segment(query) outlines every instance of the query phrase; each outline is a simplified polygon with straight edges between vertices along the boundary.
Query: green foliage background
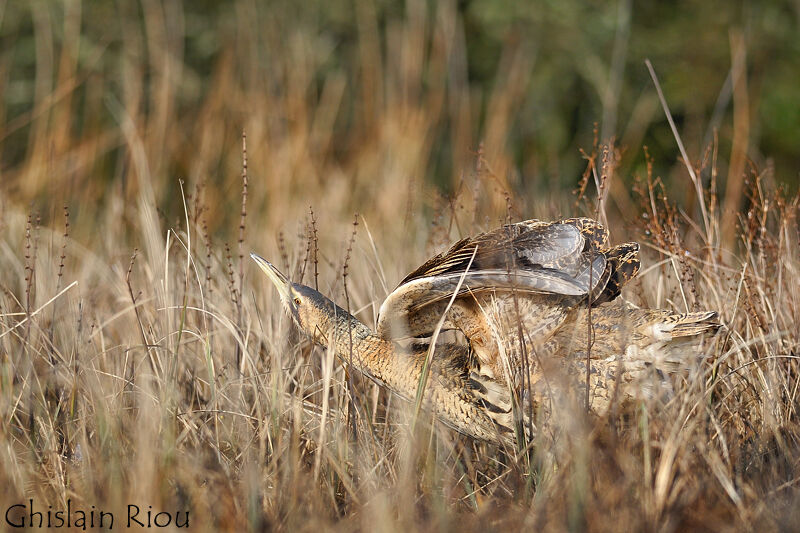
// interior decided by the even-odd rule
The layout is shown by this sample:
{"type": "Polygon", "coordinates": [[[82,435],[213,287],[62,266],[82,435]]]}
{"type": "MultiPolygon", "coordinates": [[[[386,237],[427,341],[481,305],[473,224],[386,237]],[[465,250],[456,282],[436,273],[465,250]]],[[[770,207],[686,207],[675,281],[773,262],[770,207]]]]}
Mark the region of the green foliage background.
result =
{"type": "MultiPolygon", "coordinates": [[[[528,193],[573,188],[584,166],[577,149],[591,147],[593,124],[598,123],[602,142],[614,137],[625,152],[621,167],[624,180],[643,169],[642,145],[647,145],[667,179],[678,152],[644,64],[645,57],[653,62],[691,159],[699,161],[718,130],[721,161],[727,161],[732,137],[731,41],[740,36],[746,49],[747,156],[760,168],[772,167],[779,180],[797,186],[797,147],[800,143],[800,105],[795,94],[800,83],[800,6],[796,1],[743,2],[684,0],[675,2],[515,1],[406,2],[347,0],[295,2],[286,1],[96,2],[42,1],[4,3],[0,9],[0,122],[4,126],[0,142],[2,188],[19,192],[18,176],[32,150],[30,141],[50,97],[69,94],[73,102],[68,124],[73,136],[120,127],[115,105],[128,99],[130,68],[139,72],[145,92],[155,90],[157,55],[171,54],[180,71],[171,72],[175,90],[169,109],[187,130],[208,96],[212,78],[229,55],[247,59],[224,74],[265,93],[285,92],[294,67],[309,74],[303,99],[318,103],[331,76],[346,82],[335,116],[332,157],[346,160],[361,140],[351,133],[371,111],[363,75],[376,64],[382,66],[386,82],[378,90],[405,90],[409,99],[424,98],[433,83],[467,86],[470,110],[468,138],[453,136],[452,129],[465,127],[446,112],[437,119],[430,139],[430,158],[419,177],[448,191],[463,170],[465,149],[475,151],[485,134],[491,94],[497,85],[514,84],[513,121],[508,126],[507,147],[513,162],[507,173],[514,187],[528,193]],[[440,25],[455,33],[459,47],[451,52],[444,78],[432,58],[440,25]],[[404,31],[422,39],[419,58],[394,58],[399,49],[392,45],[404,31]],[[391,70],[401,65],[422,69],[420,85],[393,88],[391,70]],[[68,79],[59,78],[63,57],[75,62],[68,79]]],[[[125,150],[116,146],[97,156],[90,180],[103,185],[118,179],[125,150]]],[[[189,173],[188,146],[169,152],[155,179],[172,181],[189,173]]],[[[235,119],[219,132],[235,137],[235,119]]],[[[160,113],[144,99],[142,113],[160,113]]],[[[28,189],[19,198],[27,201],[36,191],[28,189]]]]}

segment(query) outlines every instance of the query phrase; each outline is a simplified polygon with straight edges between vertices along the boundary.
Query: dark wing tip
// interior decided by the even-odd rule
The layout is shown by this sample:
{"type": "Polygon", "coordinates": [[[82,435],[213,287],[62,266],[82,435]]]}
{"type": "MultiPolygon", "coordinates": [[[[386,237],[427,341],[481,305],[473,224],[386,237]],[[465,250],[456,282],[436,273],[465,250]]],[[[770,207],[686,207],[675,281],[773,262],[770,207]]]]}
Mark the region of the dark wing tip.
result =
{"type": "Polygon", "coordinates": [[[616,246],[605,252],[608,264],[609,278],[604,289],[596,300],[597,303],[601,303],[611,301],[619,296],[624,285],[628,283],[638,272],[640,268],[639,243],[631,242],[616,246]]]}

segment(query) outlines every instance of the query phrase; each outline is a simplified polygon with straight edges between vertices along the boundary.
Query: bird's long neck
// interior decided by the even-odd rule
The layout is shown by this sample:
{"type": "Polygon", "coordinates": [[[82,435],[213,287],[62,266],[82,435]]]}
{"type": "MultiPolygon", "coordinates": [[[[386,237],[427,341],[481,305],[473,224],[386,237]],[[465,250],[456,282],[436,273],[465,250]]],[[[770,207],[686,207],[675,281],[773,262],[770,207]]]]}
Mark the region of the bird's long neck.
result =
{"type": "Polygon", "coordinates": [[[381,338],[377,335],[365,324],[336,305],[334,315],[329,326],[326,335],[327,344],[331,344],[337,356],[346,364],[352,364],[360,371],[381,382],[394,388],[398,385],[393,377],[396,373],[394,367],[401,363],[394,352],[395,348],[392,343],[381,338]]]}
{"type": "MultiPolygon", "coordinates": [[[[352,364],[360,371],[406,399],[414,402],[424,365],[427,351],[403,350],[393,343],[378,336],[367,326],[351,315],[337,307],[336,318],[329,331],[333,338],[328,337],[338,357],[346,364],[352,364]]],[[[461,432],[486,440],[497,440],[498,431],[484,409],[478,407],[475,399],[459,376],[453,375],[439,364],[433,364],[424,394],[426,405],[435,410],[441,419],[461,432]]]]}
{"type": "Polygon", "coordinates": [[[381,339],[367,326],[354,317],[348,315],[344,317],[337,317],[337,322],[332,332],[334,348],[337,355],[346,362],[352,357],[354,365],[369,367],[379,352],[384,352],[391,349],[391,345],[381,339]]]}
{"type": "MultiPolygon", "coordinates": [[[[401,349],[393,342],[382,338],[359,320],[337,306],[335,322],[330,329],[332,337],[331,341],[336,354],[345,364],[354,366],[359,371],[403,397],[410,400],[415,398],[423,367],[426,352],[418,352],[401,349]]],[[[426,396],[431,394],[437,380],[433,379],[426,396]]],[[[464,392],[462,391],[438,392],[447,396],[464,392]]]]}

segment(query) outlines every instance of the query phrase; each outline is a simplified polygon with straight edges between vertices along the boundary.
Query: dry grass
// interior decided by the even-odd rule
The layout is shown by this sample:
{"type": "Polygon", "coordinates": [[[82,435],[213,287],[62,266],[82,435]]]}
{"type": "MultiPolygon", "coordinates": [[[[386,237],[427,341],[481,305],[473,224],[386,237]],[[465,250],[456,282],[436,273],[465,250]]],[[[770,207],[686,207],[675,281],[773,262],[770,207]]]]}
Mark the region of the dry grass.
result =
{"type": "MultiPolygon", "coordinates": [[[[409,7],[407,23],[388,30],[386,62],[373,54],[376,35],[368,12],[363,17],[361,86],[350,86],[340,72],[319,73],[319,48],[264,42],[277,70],[267,84],[256,51],[223,54],[200,102],[188,114],[177,108],[179,54],[163,30],[165,13],[143,2],[147,33],[133,27],[122,42],[133,59],[151,50],[148,77],[134,60],[120,66],[125,87],[119,99],[107,94],[103,77],[82,75],[66,57],[43,87],[37,109],[26,118],[30,146],[24,158],[4,172],[0,221],[0,508],[34,499],[38,510],[95,506],[123,517],[128,503],[160,510],[190,510],[192,529],[497,530],[786,530],[800,522],[800,405],[798,199],[778,189],[769,171],[746,170],[746,204],[732,230],[719,224],[735,206],[717,200],[719,142],[712,143],[691,169],[707,186],[696,189],[684,168],[687,189],[699,191],[683,210],[670,201],[650,161],[629,195],[616,171],[624,153],[595,141],[578,198],[521,196],[505,141],[528,67],[524,53],[508,46],[479,136],[486,141],[476,153],[471,89],[454,73],[464,46],[444,7],[424,35],[426,14],[409,7]],[[373,324],[380,303],[403,275],[455,239],[510,220],[578,215],[607,218],[614,242],[637,239],[646,246],[643,273],[622,296],[647,307],[719,310],[725,327],[667,405],[647,402],[597,419],[578,410],[522,458],[430,424],[410,434],[408,406],[358,375],[348,374],[332,354],[301,339],[271,290],[245,258],[252,248],[373,324]],[[433,162],[429,139],[444,124],[452,128],[452,194],[445,195],[424,179],[433,162]],[[360,100],[348,129],[337,124],[341,104],[360,100]],[[246,169],[243,173],[242,130],[247,131],[246,169]],[[108,111],[115,118],[111,125],[94,118],[108,111]],[[63,127],[64,117],[71,117],[81,128],[63,127]],[[80,107],[72,91],[85,87],[80,107]]],[[[255,27],[242,22],[242,42],[258,42],[255,27]]]]}

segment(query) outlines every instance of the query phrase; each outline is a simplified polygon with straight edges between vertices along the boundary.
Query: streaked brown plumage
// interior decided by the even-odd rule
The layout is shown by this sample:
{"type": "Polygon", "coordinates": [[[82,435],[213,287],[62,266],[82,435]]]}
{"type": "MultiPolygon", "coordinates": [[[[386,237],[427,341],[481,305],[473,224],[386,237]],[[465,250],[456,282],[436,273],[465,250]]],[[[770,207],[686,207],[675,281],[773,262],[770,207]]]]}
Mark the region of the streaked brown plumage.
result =
{"type": "Polygon", "coordinates": [[[461,330],[469,340],[480,361],[484,375],[497,379],[511,378],[518,383],[523,363],[520,359],[523,350],[513,348],[514,343],[519,344],[520,325],[528,353],[549,339],[564,323],[570,310],[588,299],[590,292],[593,305],[614,300],[625,282],[635,275],[639,267],[638,244],[629,243],[609,248],[607,231],[592,219],[578,218],[557,222],[527,221],[505,226],[457,243],[448,251],[431,259],[404,279],[382,305],[378,322],[378,334],[385,338],[419,337],[429,335],[444,312],[455,286],[463,276],[460,294],[446,315],[445,328],[461,330]],[[499,355],[503,351],[512,358],[507,362],[499,355]],[[503,370],[508,366],[511,376],[503,370]]]}
{"type": "MultiPolygon", "coordinates": [[[[362,373],[407,400],[414,399],[427,353],[426,347],[415,345],[405,348],[390,340],[379,337],[364,324],[317,291],[304,285],[292,283],[270,263],[256,254],[250,255],[275,285],[285,306],[301,329],[315,342],[325,347],[332,346],[338,357],[344,362],[352,362],[362,373]]],[[[423,400],[426,408],[434,412],[447,424],[463,433],[483,440],[494,441],[503,440],[499,429],[480,399],[475,396],[469,375],[471,366],[468,360],[469,354],[465,347],[448,344],[436,347],[423,400]]]]}
{"type": "Polygon", "coordinates": [[[432,258],[406,277],[382,304],[376,333],[311,288],[291,283],[268,262],[254,255],[254,259],[280,290],[284,303],[302,329],[321,345],[334,344],[337,354],[346,362],[350,356],[349,330],[353,333],[353,363],[366,374],[406,398],[414,398],[426,352],[424,348],[401,348],[402,339],[430,337],[443,316],[443,328],[461,331],[469,342],[469,349],[455,345],[437,346],[425,402],[441,419],[462,432],[484,440],[505,441],[512,430],[512,397],[537,406],[556,390],[568,395],[584,387],[588,327],[587,302],[591,302],[591,315],[594,338],[591,349],[590,402],[593,409],[603,412],[610,400],[613,383],[620,382],[622,398],[646,395],[653,371],[666,372],[692,365],[694,337],[718,328],[715,312],[677,314],[669,311],[636,309],[618,297],[622,288],[639,270],[638,243],[610,246],[606,229],[594,220],[579,217],[556,222],[524,221],[459,241],[446,252],[432,258]]]}

